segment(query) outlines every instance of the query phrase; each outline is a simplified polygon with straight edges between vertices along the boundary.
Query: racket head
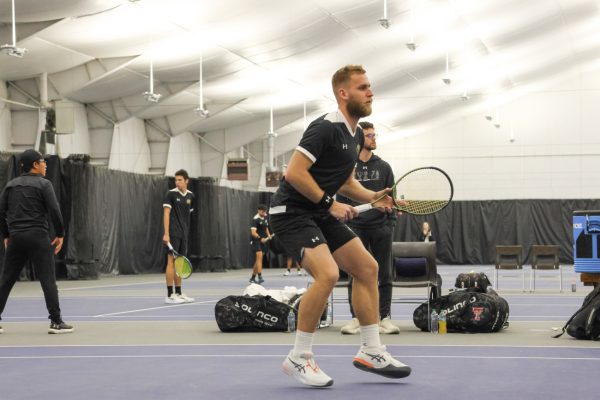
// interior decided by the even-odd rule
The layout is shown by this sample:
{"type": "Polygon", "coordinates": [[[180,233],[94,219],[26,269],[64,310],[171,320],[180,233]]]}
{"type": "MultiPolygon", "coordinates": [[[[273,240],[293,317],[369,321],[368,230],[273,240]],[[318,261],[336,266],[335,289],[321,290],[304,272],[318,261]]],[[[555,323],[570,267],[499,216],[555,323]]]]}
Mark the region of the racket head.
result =
{"type": "Polygon", "coordinates": [[[175,272],[177,276],[183,279],[187,279],[191,276],[193,268],[191,262],[185,256],[180,256],[174,259],[174,266],[175,272]]]}
{"type": "Polygon", "coordinates": [[[441,211],[449,204],[453,197],[453,184],[448,174],[440,168],[432,166],[427,166],[411,170],[400,177],[392,188],[391,195],[397,210],[403,212],[414,215],[428,215],[441,211]],[[404,200],[407,204],[400,204],[395,200],[404,200]]]}

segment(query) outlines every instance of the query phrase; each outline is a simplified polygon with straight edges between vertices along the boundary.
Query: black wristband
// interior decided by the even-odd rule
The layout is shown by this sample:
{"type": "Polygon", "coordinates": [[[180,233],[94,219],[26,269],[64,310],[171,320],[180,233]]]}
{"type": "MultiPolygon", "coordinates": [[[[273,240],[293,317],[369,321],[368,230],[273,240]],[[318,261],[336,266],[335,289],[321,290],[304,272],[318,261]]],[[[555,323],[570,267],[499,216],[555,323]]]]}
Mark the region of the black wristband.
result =
{"type": "Polygon", "coordinates": [[[333,197],[328,194],[325,192],[323,196],[320,200],[318,204],[319,208],[324,209],[328,209],[332,206],[334,201],[333,197]]]}

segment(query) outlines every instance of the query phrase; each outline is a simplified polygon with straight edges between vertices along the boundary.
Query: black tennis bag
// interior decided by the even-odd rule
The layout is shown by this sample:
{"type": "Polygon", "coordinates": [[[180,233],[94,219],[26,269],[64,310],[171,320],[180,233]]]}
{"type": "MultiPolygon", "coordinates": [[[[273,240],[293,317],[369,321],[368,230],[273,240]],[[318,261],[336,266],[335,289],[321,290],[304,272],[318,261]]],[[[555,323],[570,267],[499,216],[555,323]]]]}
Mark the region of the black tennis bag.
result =
{"type": "MultiPolygon", "coordinates": [[[[447,314],[447,332],[469,332],[473,333],[484,332],[496,332],[508,326],[509,306],[505,299],[489,288],[487,293],[482,293],[477,289],[458,290],[429,301],[429,312],[435,310],[438,314],[445,310],[447,314]]],[[[423,331],[429,331],[429,320],[428,305],[426,301],[413,312],[413,320],[416,326],[423,331]]]]}
{"type": "Polygon", "coordinates": [[[563,328],[560,334],[553,336],[555,338],[562,336],[565,332],[576,339],[591,340],[600,340],[600,285],[597,285],[593,291],[586,296],[582,305],[567,322],[563,328]]]}
{"type": "Polygon", "coordinates": [[[487,293],[487,288],[491,286],[491,282],[485,273],[468,272],[470,273],[460,273],[457,277],[455,283],[455,287],[459,289],[475,289],[483,293],[487,293]]]}
{"type": "Polygon", "coordinates": [[[287,331],[287,318],[291,307],[274,299],[269,296],[238,296],[230,295],[218,301],[215,306],[215,318],[220,330],[224,332],[242,332],[265,331],[287,331]]]}

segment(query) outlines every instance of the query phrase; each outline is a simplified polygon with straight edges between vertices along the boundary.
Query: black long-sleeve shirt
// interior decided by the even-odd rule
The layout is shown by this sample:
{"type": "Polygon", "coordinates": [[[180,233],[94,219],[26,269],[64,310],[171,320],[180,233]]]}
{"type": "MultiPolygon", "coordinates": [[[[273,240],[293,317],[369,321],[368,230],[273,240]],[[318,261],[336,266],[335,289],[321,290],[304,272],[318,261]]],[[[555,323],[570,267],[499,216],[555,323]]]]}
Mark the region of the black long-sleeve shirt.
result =
{"type": "Polygon", "coordinates": [[[57,237],[64,237],[64,227],[62,217],[57,199],[51,183],[39,174],[27,173],[8,182],[6,186],[0,195],[0,230],[5,239],[15,233],[29,231],[38,231],[49,232],[48,217],[52,223],[57,237]]]}

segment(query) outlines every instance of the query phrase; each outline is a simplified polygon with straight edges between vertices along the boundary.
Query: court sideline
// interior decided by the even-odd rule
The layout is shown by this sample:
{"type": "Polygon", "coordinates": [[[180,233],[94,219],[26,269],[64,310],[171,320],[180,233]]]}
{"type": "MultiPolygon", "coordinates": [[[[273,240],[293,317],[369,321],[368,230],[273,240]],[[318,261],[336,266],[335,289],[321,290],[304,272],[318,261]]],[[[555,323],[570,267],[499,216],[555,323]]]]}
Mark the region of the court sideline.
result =
{"type": "MultiPolygon", "coordinates": [[[[37,282],[18,282],[9,300],[2,322],[5,333],[0,336],[1,398],[9,400],[46,398],[55,392],[62,399],[96,398],[127,399],[162,399],[176,393],[178,397],[242,399],[263,399],[265,395],[340,398],[350,396],[417,396],[424,399],[482,396],[492,400],[509,397],[550,398],[592,395],[600,360],[600,350],[595,342],[577,341],[567,336],[552,340],[553,328],[560,327],[579,306],[589,289],[579,285],[577,292],[558,293],[557,281],[549,276],[540,277],[536,293],[522,292],[520,274],[503,274],[500,294],[508,300],[511,310],[509,329],[495,334],[452,334],[436,336],[418,330],[412,322],[412,311],[417,304],[393,304],[392,316],[402,329],[401,335],[387,335],[382,338],[393,354],[413,367],[413,375],[401,381],[390,381],[355,369],[351,364],[358,337],[340,335],[339,328],[351,318],[344,300],[345,289],[335,289],[334,326],[318,331],[316,343],[317,361],[336,380],[332,389],[316,390],[302,387],[280,372],[280,365],[293,340],[288,333],[220,333],[214,320],[214,303],[228,294],[240,294],[247,283],[247,270],[219,273],[196,273],[186,282],[185,291],[196,298],[195,304],[167,305],[163,303],[163,275],[107,276],[95,281],[59,281],[61,303],[65,319],[76,326],[75,334],[49,335],[41,291],[37,282]]],[[[279,289],[286,285],[304,287],[310,278],[294,276],[282,277],[283,269],[265,270],[266,288],[279,289]]],[[[458,272],[464,272],[467,267],[441,266],[445,294],[458,272]]],[[[394,290],[397,298],[420,296],[425,292],[420,289],[394,290]]],[[[565,282],[569,284],[575,275],[571,268],[565,270],[565,282]]],[[[490,266],[470,267],[491,274],[490,266]]]]}

